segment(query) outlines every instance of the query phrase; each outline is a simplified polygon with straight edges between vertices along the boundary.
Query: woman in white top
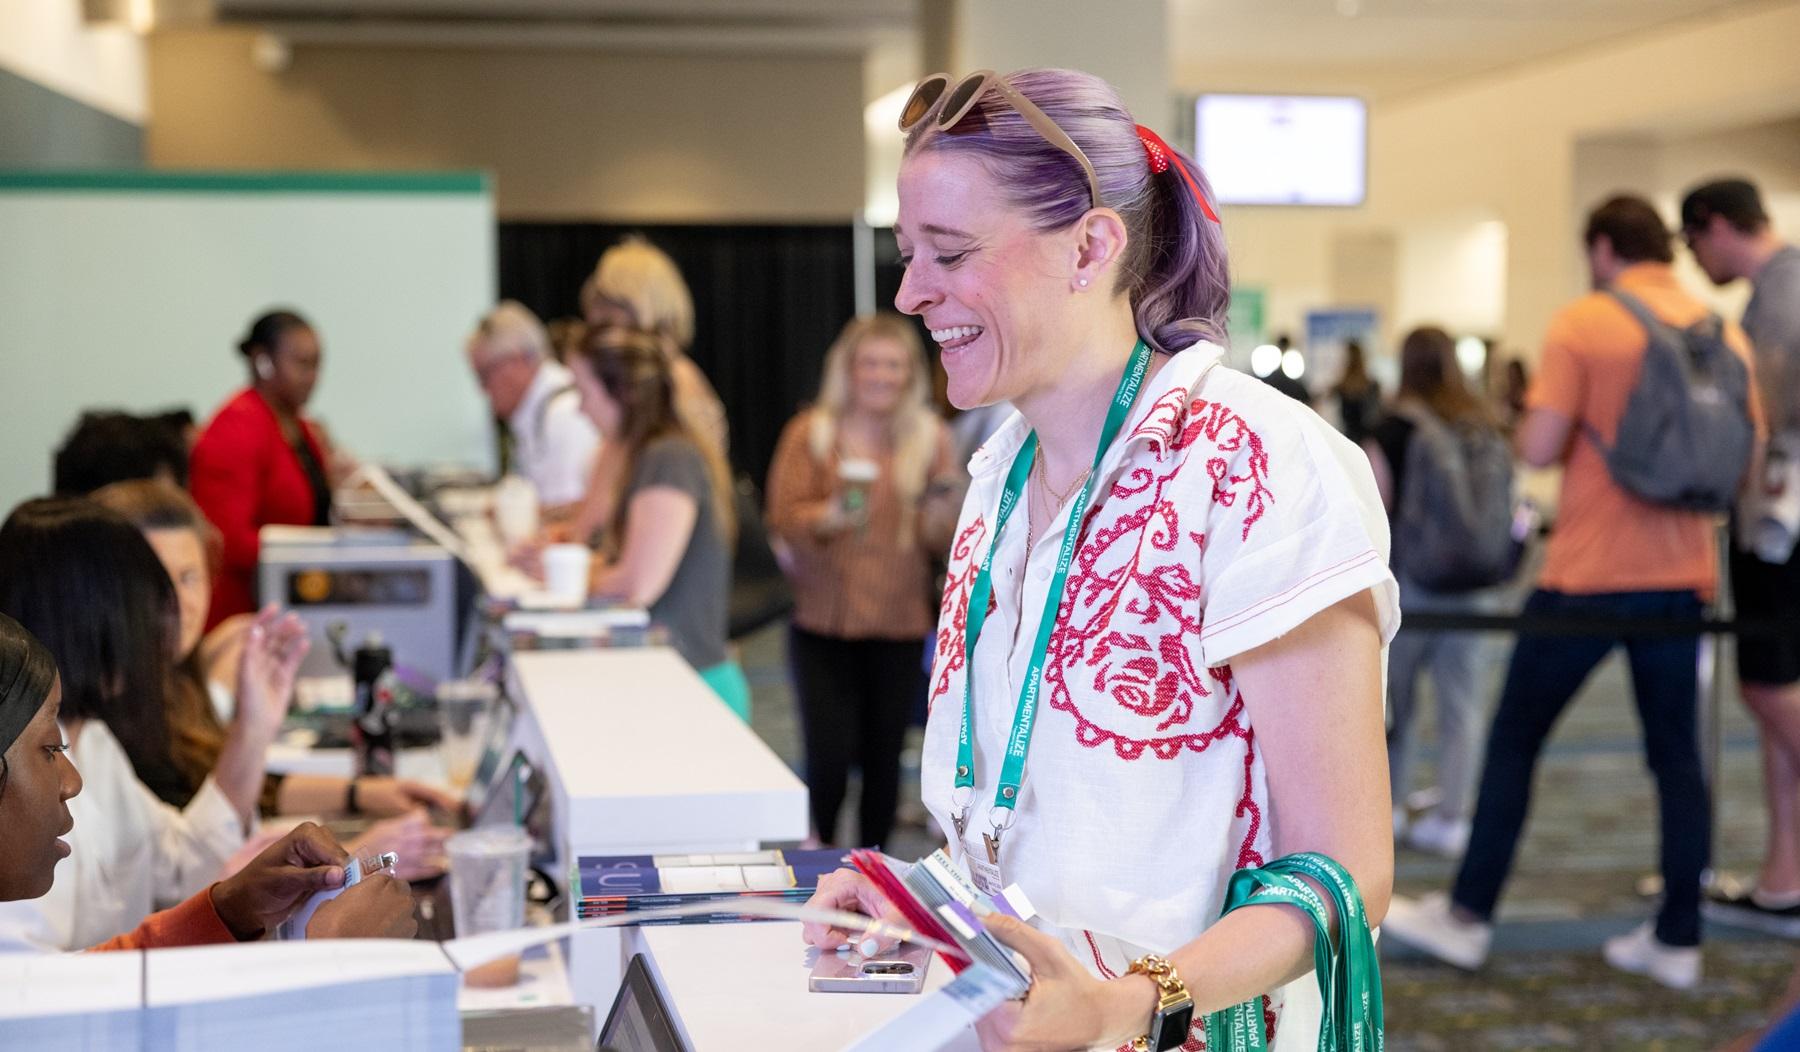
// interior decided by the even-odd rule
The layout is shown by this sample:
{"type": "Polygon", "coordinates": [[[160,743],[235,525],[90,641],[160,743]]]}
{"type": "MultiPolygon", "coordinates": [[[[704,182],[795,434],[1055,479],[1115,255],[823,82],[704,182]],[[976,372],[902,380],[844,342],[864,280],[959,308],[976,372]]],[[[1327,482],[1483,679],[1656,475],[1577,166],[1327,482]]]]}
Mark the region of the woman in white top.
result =
{"type": "MultiPolygon", "coordinates": [[[[1314,1047],[1318,1022],[1311,921],[1295,908],[1251,907],[1219,919],[1231,873],[1305,851],[1332,857],[1359,885],[1371,926],[1385,915],[1393,868],[1382,712],[1382,652],[1398,621],[1384,516],[1365,457],[1308,409],[1218,362],[1229,290],[1224,240],[1198,169],[1131,118],[1110,86],[1082,72],[1038,69],[1004,77],[926,78],[907,106],[896,232],[906,269],[896,306],[923,319],[941,349],[952,402],[966,408],[1008,399],[1019,411],[974,457],[940,615],[921,774],[923,800],[950,839],[949,852],[984,891],[1018,883],[1039,909],[1038,929],[996,917],[990,927],[1033,966],[1031,994],[992,1013],[980,1027],[988,1048],[1109,1048],[1145,1035],[1160,999],[1149,954],[1163,955],[1192,998],[1194,1036],[1204,1015],[1264,996],[1265,1022],[1281,1048],[1314,1047]]],[[[880,898],[859,878],[840,871],[822,884],[816,902],[880,909],[880,898]]],[[[808,940],[836,946],[847,933],[809,924],[808,940]]],[[[1145,1047],[1176,1048],[1192,1037],[1163,1035],[1145,1047]]]]}
{"type": "Polygon", "coordinates": [[[36,635],[59,661],[63,687],[61,722],[86,789],[68,804],[77,826],[51,892],[37,900],[0,904],[0,941],[66,950],[83,948],[133,928],[154,910],[180,902],[214,881],[253,827],[264,774],[264,755],[282,720],[306,638],[297,622],[264,616],[248,630],[237,710],[216,767],[183,810],[160,801],[133,770],[171,765],[165,697],[180,619],[172,586],[153,550],[128,521],[86,499],[54,498],[23,503],[0,527],[0,609],[36,635]]]}

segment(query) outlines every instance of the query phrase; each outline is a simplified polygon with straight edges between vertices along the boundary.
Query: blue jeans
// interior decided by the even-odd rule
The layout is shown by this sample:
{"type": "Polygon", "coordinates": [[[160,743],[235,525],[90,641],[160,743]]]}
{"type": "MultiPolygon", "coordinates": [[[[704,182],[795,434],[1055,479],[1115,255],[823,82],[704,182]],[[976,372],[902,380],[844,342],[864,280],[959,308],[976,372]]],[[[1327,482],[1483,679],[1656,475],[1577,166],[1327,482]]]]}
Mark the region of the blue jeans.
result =
{"type": "MultiPolygon", "coordinates": [[[[1692,946],[1700,942],[1700,877],[1708,861],[1710,812],[1699,752],[1696,704],[1697,637],[1521,634],[1515,646],[1489,737],[1469,846],[1452,892],[1453,902],[1482,918],[1491,918],[1510,870],[1529,806],[1535,766],[1552,728],[1590,673],[1616,645],[1626,647],[1649,768],[1656,782],[1661,820],[1660,866],[1666,892],[1656,922],[1656,936],[1665,945],[1692,946]]],[[[1538,589],[1527,601],[1522,615],[1670,618],[1699,620],[1702,604],[1693,592],[1641,592],[1576,595],[1538,589]]]]}

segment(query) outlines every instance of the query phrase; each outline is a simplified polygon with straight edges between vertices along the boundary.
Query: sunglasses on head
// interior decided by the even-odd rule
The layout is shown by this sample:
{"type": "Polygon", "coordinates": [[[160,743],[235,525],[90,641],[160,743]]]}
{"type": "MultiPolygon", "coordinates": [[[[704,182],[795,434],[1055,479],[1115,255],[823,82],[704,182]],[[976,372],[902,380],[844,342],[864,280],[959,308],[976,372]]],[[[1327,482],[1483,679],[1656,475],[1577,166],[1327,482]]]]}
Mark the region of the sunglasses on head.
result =
{"type": "Polygon", "coordinates": [[[949,130],[961,121],[972,109],[989,87],[996,89],[1010,106],[1023,117],[1045,140],[1077,161],[1085,174],[1090,191],[1092,207],[1101,207],[1101,193],[1095,170],[1083,151],[1049,116],[992,70],[978,70],[952,85],[949,75],[942,73],[931,74],[919,82],[903,107],[899,121],[900,131],[909,132],[937,108],[935,123],[940,130],[949,130]]]}

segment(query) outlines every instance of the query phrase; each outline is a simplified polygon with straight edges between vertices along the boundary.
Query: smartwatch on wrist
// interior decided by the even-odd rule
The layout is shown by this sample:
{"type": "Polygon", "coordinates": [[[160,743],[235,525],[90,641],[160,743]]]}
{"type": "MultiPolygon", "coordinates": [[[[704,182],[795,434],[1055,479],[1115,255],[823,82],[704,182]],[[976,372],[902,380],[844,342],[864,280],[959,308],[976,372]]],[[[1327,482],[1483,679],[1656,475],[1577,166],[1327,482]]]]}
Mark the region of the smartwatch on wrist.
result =
{"type": "Polygon", "coordinates": [[[1166,1052],[1180,1048],[1187,1041],[1194,1016],[1194,1003],[1187,989],[1170,962],[1161,956],[1150,954],[1133,961],[1126,974],[1143,974],[1152,979],[1158,987],[1159,1000],[1145,1034],[1134,1039],[1131,1046],[1137,1052],[1166,1052]]]}

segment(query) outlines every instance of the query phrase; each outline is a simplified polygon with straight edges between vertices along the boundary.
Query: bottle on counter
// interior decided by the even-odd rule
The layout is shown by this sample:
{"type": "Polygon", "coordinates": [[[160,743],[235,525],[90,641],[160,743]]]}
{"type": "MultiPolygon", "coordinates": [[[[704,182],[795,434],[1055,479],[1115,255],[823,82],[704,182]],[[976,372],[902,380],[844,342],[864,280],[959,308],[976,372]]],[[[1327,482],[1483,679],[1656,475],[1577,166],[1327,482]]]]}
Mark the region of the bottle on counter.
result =
{"type": "Polygon", "coordinates": [[[371,632],[353,656],[354,703],[351,733],[357,776],[392,776],[395,772],[395,758],[396,682],[392,652],[378,632],[371,632]]]}

